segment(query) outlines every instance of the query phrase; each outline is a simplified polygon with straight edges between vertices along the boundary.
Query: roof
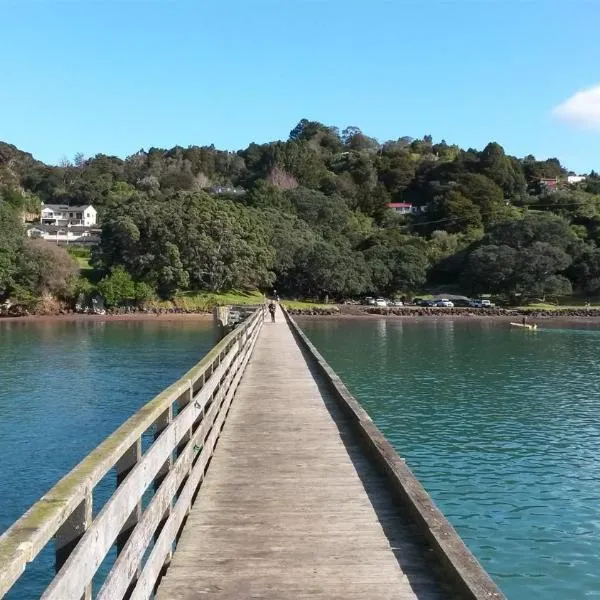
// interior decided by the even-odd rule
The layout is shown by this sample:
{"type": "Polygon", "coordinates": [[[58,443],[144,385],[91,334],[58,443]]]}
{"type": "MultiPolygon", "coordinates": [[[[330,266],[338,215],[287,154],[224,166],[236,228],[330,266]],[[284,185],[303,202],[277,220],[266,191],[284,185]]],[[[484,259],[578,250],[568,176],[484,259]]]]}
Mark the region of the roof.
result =
{"type": "Polygon", "coordinates": [[[83,211],[88,208],[93,208],[93,206],[89,205],[71,206],[63,205],[45,204],[41,206],[41,210],[48,209],[55,211],[83,211]]]}
{"type": "Polygon", "coordinates": [[[410,203],[400,202],[402,203],[388,203],[387,206],[391,208],[412,208],[412,204],[410,203]]]}
{"type": "Polygon", "coordinates": [[[54,234],[62,232],[71,231],[72,233],[95,232],[99,232],[102,230],[97,226],[59,226],[43,224],[36,223],[38,224],[33,224],[26,229],[30,231],[35,229],[41,231],[54,234]]]}

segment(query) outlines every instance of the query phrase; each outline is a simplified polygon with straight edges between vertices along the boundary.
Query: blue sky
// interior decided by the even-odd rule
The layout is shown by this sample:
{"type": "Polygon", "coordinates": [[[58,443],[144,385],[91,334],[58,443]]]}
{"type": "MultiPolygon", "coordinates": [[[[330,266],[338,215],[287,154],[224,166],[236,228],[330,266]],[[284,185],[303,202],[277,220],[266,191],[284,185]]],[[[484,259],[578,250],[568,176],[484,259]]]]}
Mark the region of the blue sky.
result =
{"type": "Polygon", "coordinates": [[[142,148],[214,144],[219,148],[240,149],[252,141],[263,142],[284,138],[303,116],[336,126],[356,125],[381,140],[428,134],[465,147],[482,147],[489,141],[497,141],[514,155],[558,156],[573,171],[600,170],[600,87],[600,45],[597,41],[600,4],[592,0],[450,0],[208,0],[184,1],[0,0],[0,38],[4,54],[0,63],[0,138],[34,154],[39,159],[53,163],[82,151],[87,157],[100,152],[125,156],[142,148]]]}

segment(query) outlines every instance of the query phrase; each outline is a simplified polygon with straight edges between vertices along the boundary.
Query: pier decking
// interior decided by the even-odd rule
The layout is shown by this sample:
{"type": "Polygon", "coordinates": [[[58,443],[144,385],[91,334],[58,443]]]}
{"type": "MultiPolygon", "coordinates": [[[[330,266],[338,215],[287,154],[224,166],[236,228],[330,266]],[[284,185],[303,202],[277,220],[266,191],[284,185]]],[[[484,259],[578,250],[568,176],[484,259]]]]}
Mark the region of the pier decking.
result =
{"type": "Polygon", "coordinates": [[[309,367],[281,311],[275,323],[265,322],[239,387],[206,478],[187,521],[169,569],[158,590],[157,600],[228,599],[255,598],[267,599],[300,598],[360,600],[380,598],[403,600],[444,598],[423,547],[417,543],[391,497],[385,482],[364,456],[333,399],[309,367]]]}

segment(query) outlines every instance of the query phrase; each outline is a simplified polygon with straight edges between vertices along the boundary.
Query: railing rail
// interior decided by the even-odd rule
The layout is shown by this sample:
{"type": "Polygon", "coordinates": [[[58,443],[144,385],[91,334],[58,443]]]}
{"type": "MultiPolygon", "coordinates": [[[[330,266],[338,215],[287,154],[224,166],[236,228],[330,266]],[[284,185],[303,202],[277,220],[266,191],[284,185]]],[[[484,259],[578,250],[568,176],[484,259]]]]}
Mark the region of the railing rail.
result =
{"type": "Polygon", "coordinates": [[[113,600],[128,597],[139,599],[150,597],[170,557],[184,519],[206,471],[234,394],[250,356],[264,319],[263,309],[259,308],[244,322],[224,338],[191,370],[145,405],[94,450],[35,504],[0,537],[0,599],[14,585],[29,564],[51,540],[55,539],[56,575],[42,596],[43,600],[91,599],[91,581],[113,545],[117,546],[117,557],[97,596],[101,600],[113,600]],[[93,489],[113,468],[116,472],[117,487],[97,516],[92,518],[93,489]],[[154,443],[142,454],[142,435],[154,431],[154,443]],[[155,492],[146,508],[142,511],[142,497],[153,485],[155,492]]]}

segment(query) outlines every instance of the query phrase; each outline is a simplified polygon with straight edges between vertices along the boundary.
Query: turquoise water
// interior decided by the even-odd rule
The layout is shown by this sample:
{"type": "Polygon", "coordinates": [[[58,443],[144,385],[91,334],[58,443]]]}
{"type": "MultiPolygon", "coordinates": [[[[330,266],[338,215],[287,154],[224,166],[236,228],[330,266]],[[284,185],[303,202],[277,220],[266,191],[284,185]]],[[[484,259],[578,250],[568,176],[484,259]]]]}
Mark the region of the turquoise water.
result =
{"type": "Polygon", "coordinates": [[[414,322],[385,320],[302,320],[301,326],[423,483],[429,493],[510,600],[541,598],[572,600],[600,597],[600,329],[592,327],[576,329],[549,328],[533,333],[486,321],[440,321],[414,322]]]}
{"type": "MultiPolygon", "coordinates": [[[[124,321],[30,322],[0,320],[0,455],[2,459],[0,474],[0,534],[36,500],[139,408],[196,363],[212,345],[211,324],[197,321],[124,321]]],[[[30,600],[38,596],[52,571],[52,547],[40,557],[8,596],[12,600],[30,600]]],[[[106,494],[101,488],[97,499],[106,494]]]]}

